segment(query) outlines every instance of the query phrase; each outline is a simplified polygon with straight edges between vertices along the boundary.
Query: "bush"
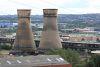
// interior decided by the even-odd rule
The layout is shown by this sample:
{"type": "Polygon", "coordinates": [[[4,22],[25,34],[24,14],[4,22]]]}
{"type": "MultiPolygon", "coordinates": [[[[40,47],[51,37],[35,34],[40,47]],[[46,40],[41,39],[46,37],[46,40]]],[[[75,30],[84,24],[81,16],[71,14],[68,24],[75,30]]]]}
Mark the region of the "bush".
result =
{"type": "Polygon", "coordinates": [[[12,47],[8,45],[0,45],[0,49],[6,50],[10,50],[12,47]]]}
{"type": "Polygon", "coordinates": [[[71,63],[73,66],[78,63],[80,62],[80,58],[78,53],[77,52],[70,49],[51,49],[47,51],[46,54],[49,55],[59,55],[67,61],[71,63]]]}
{"type": "Polygon", "coordinates": [[[90,57],[88,64],[87,62],[87,67],[100,67],[100,55],[99,54],[95,54],[91,56],[91,59],[90,57]]]}

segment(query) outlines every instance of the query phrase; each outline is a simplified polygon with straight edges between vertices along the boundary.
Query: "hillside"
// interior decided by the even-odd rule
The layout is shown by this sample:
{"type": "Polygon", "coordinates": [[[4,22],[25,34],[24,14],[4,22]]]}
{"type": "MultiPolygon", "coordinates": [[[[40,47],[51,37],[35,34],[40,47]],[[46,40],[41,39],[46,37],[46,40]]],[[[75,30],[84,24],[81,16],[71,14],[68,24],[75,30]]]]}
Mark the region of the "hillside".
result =
{"type": "MultiPolygon", "coordinates": [[[[96,27],[100,27],[100,14],[59,14],[58,17],[58,22],[61,23],[66,23],[75,25],[76,24],[77,25],[78,23],[78,25],[82,24],[83,25],[87,25],[91,27],[92,26],[96,27]]],[[[15,15],[0,15],[0,22],[17,22],[17,16],[15,15]]],[[[43,19],[43,16],[41,15],[32,15],[31,17],[32,23],[41,23],[43,19]]]]}

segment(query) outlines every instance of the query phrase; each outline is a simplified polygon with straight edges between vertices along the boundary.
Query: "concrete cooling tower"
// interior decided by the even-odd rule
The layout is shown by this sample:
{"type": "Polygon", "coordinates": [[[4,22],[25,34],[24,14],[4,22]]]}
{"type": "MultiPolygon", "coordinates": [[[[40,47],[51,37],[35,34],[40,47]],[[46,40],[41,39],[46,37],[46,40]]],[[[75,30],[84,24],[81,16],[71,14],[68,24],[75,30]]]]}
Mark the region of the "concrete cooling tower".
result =
{"type": "Polygon", "coordinates": [[[26,9],[19,9],[17,10],[18,16],[18,30],[17,31],[15,40],[14,45],[12,51],[12,53],[18,54],[29,53],[29,54],[34,52],[34,51],[36,47],[35,48],[35,43],[33,37],[32,30],[30,24],[30,20],[31,22],[30,17],[30,11],[32,10],[26,9]]]}
{"type": "Polygon", "coordinates": [[[60,39],[58,30],[57,25],[57,9],[43,9],[43,15],[44,13],[43,17],[44,16],[43,20],[44,22],[42,35],[41,36],[39,48],[41,49],[45,49],[58,48],[62,48],[61,40],[60,39]]]}

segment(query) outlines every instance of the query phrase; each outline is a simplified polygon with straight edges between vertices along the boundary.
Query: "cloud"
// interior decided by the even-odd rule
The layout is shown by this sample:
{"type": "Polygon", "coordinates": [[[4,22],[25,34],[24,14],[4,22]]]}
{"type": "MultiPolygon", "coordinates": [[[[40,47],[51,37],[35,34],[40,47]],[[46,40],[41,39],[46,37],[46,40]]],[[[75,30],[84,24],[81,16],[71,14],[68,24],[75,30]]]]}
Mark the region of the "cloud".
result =
{"type": "Polygon", "coordinates": [[[61,5],[69,3],[73,3],[74,1],[74,3],[80,1],[78,0],[44,0],[42,1],[47,2],[57,5],[61,5]]]}
{"type": "Polygon", "coordinates": [[[0,15],[1,13],[4,14],[12,14],[10,13],[15,14],[16,14],[16,10],[19,9],[26,9],[24,8],[28,9],[32,9],[32,14],[42,14],[42,9],[47,8],[55,8],[59,9],[62,7],[58,7],[66,3],[67,5],[67,3],[71,3],[79,1],[80,0],[0,0],[0,7],[1,11],[0,9],[0,15]]]}
{"type": "Polygon", "coordinates": [[[63,13],[68,14],[68,13],[72,14],[70,13],[74,14],[87,13],[100,13],[100,8],[99,10],[100,6],[100,0],[0,0],[0,14],[15,14],[18,12],[15,10],[20,9],[32,9],[32,14],[42,14],[42,9],[47,8],[55,8],[59,9],[59,14],[61,13],[65,14],[63,13]]]}
{"type": "Polygon", "coordinates": [[[94,8],[98,8],[99,7],[100,9],[100,0],[87,0],[89,6],[88,7],[94,8]]]}
{"type": "Polygon", "coordinates": [[[63,9],[63,12],[62,9],[59,9],[59,13],[60,13],[63,14],[61,13],[66,14],[82,14],[95,13],[100,13],[100,9],[96,8],[92,8],[88,7],[90,8],[86,7],[88,8],[71,8],[63,9]]]}

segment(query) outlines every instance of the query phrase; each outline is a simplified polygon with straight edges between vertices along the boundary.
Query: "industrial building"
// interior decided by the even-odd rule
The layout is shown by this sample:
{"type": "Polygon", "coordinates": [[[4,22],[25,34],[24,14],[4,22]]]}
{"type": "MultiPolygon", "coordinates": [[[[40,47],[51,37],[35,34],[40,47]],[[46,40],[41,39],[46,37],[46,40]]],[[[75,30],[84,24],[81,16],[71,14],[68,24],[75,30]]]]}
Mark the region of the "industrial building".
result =
{"type": "Polygon", "coordinates": [[[22,57],[24,56],[15,57],[11,57],[9,56],[10,57],[0,58],[0,67],[72,67],[72,65],[66,61],[61,57],[57,55],[40,55],[36,56],[26,56],[22,57]]]}

